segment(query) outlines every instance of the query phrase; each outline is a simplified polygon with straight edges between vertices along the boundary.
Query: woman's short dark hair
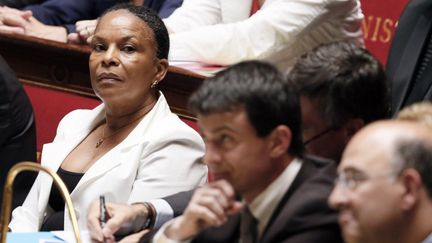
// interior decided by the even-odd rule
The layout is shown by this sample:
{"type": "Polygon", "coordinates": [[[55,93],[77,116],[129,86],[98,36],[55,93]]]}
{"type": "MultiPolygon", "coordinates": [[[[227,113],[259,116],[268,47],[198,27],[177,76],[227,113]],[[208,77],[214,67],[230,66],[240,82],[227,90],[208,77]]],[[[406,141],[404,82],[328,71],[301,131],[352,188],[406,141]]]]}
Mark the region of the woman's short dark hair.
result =
{"type": "Polygon", "coordinates": [[[132,4],[126,3],[120,3],[110,8],[103,13],[100,18],[101,18],[108,13],[119,10],[126,10],[137,17],[141,19],[152,31],[154,35],[156,54],[157,58],[162,59],[168,59],[169,47],[170,43],[169,36],[167,29],[165,25],[159,16],[152,10],[146,7],[142,6],[137,6],[132,4]]]}
{"type": "Polygon", "coordinates": [[[239,107],[244,107],[250,122],[256,131],[257,136],[264,137],[271,133],[278,125],[285,125],[290,128],[292,135],[292,139],[289,151],[292,155],[302,156],[303,146],[301,135],[301,114],[300,110],[299,99],[285,80],[283,76],[276,68],[269,64],[258,61],[248,61],[237,64],[218,73],[213,77],[206,80],[198,90],[191,96],[189,104],[191,109],[196,113],[206,115],[213,113],[229,111],[239,107]]]}

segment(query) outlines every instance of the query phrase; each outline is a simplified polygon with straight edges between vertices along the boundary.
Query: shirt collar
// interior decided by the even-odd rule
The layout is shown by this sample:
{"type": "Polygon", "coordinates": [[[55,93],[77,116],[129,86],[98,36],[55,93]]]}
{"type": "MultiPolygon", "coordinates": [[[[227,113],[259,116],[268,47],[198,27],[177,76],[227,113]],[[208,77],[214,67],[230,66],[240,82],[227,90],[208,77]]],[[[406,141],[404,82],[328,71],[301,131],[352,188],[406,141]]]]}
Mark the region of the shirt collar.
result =
{"type": "Polygon", "coordinates": [[[262,192],[254,199],[250,205],[248,205],[249,209],[255,218],[259,219],[258,224],[258,234],[259,238],[260,238],[276,208],[291,185],[298,173],[301,167],[302,161],[298,158],[294,158],[291,162],[279,176],[262,192]]]}

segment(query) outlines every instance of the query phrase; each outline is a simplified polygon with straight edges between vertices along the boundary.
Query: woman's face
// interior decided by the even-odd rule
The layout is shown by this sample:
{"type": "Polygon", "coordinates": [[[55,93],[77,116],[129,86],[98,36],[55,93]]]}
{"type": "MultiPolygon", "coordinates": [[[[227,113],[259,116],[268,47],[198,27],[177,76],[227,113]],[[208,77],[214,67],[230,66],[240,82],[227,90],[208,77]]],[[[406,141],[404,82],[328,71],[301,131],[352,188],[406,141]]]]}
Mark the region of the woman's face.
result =
{"type": "Polygon", "coordinates": [[[143,21],[126,10],[117,10],[108,13],[101,18],[99,22],[91,43],[92,49],[89,62],[90,73],[92,86],[95,92],[102,100],[105,104],[108,112],[120,112],[125,114],[134,112],[151,103],[155,98],[155,93],[150,87],[153,82],[161,80],[165,76],[168,64],[166,59],[160,60],[156,58],[156,52],[154,36],[153,32],[143,21]]]}

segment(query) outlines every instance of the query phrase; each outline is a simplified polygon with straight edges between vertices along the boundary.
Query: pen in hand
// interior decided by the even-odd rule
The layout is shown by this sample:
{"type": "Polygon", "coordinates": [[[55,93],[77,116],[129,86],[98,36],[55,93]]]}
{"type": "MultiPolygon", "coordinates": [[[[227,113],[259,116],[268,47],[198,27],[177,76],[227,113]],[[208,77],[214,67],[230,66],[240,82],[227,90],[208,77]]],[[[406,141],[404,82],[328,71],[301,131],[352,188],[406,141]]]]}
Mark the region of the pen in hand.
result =
{"type": "Polygon", "coordinates": [[[109,219],[109,215],[107,209],[106,210],[105,198],[102,194],[100,197],[100,220],[101,228],[103,228],[108,220],[109,219]]]}

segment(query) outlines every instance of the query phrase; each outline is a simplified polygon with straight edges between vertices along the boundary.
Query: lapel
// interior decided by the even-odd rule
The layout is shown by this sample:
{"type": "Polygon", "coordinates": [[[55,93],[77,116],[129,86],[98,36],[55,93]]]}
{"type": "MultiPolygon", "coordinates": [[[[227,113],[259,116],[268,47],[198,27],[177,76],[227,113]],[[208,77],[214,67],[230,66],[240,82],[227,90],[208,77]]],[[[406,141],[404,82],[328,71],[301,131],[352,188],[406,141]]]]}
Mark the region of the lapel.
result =
{"type": "MultiPolygon", "coordinates": [[[[304,159],[302,163],[302,166],[292,184],[287,191],[279,204],[273,214],[270,220],[265,229],[260,242],[264,243],[265,242],[270,242],[271,237],[273,237],[275,233],[279,231],[277,222],[277,219],[280,220],[279,218],[281,211],[287,206],[288,202],[291,197],[297,190],[309,177],[313,175],[316,170],[311,161],[304,159]]],[[[285,220],[288,217],[284,217],[285,220]]]]}
{"type": "Polygon", "coordinates": [[[170,110],[163,95],[160,93],[158,100],[152,109],[139,123],[122,142],[105,154],[88,169],[71,194],[72,198],[76,194],[78,194],[81,190],[85,189],[87,184],[99,178],[109,171],[123,163],[131,160],[130,157],[137,154],[131,151],[134,147],[145,144],[147,140],[151,140],[151,133],[147,131],[152,127],[150,126],[157,124],[157,121],[170,114],[170,110]],[[143,134],[146,134],[147,139],[143,139],[143,134]]]}
{"type": "MultiPolygon", "coordinates": [[[[142,134],[145,134],[152,124],[157,124],[157,120],[161,119],[170,113],[170,110],[163,95],[160,93],[159,99],[153,108],[127,137],[118,145],[104,155],[90,167],[81,179],[75,188],[71,193],[72,198],[82,190],[86,188],[86,185],[99,178],[109,171],[118,166],[125,161],[127,162],[132,155],[136,154],[130,152],[133,147],[145,142],[142,138],[142,134]]],[[[54,142],[44,145],[43,150],[42,164],[56,172],[65,158],[90,132],[97,124],[101,122],[105,115],[103,103],[93,110],[87,111],[82,111],[73,117],[73,119],[66,119],[54,142]]],[[[43,176],[42,181],[40,203],[41,206],[46,205],[52,184],[52,179],[48,176],[43,176]]]]}
{"type": "MultiPolygon", "coordinates": [[[[404,14],[404,18],[413,18],[414,16],[418,16],[416,21],[414,21],[413,26],[406,26],[405,30],[401,27],[402,31],[407,31],[411,32],[404,50],[394,50],[402,52],[399,59],[394,61],[398,64],[395,67],[395,71],[392,82],[392,99],[393,111],[398,111],[403,105],[407,97],[407,93],[412,82],[414,73],[422,50],[425,43],[432,24],[432,20],[431,16],[428,16],[430,11],[422,11],[419,17],[418,9],[423,6],[419,6],[415,5],[411,7],[409,6],[404,14]]],[[[397,58],[396,54],[395,58],[397,58]]]]}
{"type": "Polygon", "coordinates": [[[432,62],[430,61],[426,67],[426,68],[420,79],[415,83],[412,89],[409,94],[407,96],[403,105],[406,106],[425,99],[429,97],[430,98],[432,79],[432,62]]]}
{"type": "Polygon", "coordinates": [[[227,223],[219,227],[210,228],[204,231],[197,236],[191,243],[233,243],[238,242],[239,235],[240,219],[240,215],[236,214],[229,217],[227,223]]]}
{"type": "Polygon", "coordinates": [[[327,205],[327,198],[333,186],[333,181],[336,176],[336,168],[333,162],[315,157],[304,156],[302,167],[289,189],[273,214],[259,243],[268,243],[277,242],[305,229],[319,227],[330,224],[337,225],[336,213],[329,209],[327,205]],[[310,211],[319,208],[320,213],[318,217],[310,217],[310,211]],[[327,216],[330,211],[331,217],[327,216]]]}
{"type": "MultiPolygon", "coordinates": [[[[44,144],[42,152],[41,164],[55,172],[56,172],[65,158],[88,134],[103,118],[104,114],[103,104],[102,104],[92,110],[88,111],[80,111],[80,113],[73,115],[73,119],[66,119],[61,122],[62,129],[58,129],[56,137],[52,143],[44,144]]],[[[44,173],[41,173],[41,182],[39,204],[42,208],[46,205],[52,184],[52,179],[44,173]]]]}
{"type": "MultiPolygon", "coordinates": [[[[432,100],[432,85],[430,85],[427,90],[427,91],[424,96],[424,99],[427,100],[432,100]]],[[[430,77],[428,82],[432,83],[432,81],[430,77]]],[[[428,76],[431,77],[432,77],[432,76],[428,76]]]]}

